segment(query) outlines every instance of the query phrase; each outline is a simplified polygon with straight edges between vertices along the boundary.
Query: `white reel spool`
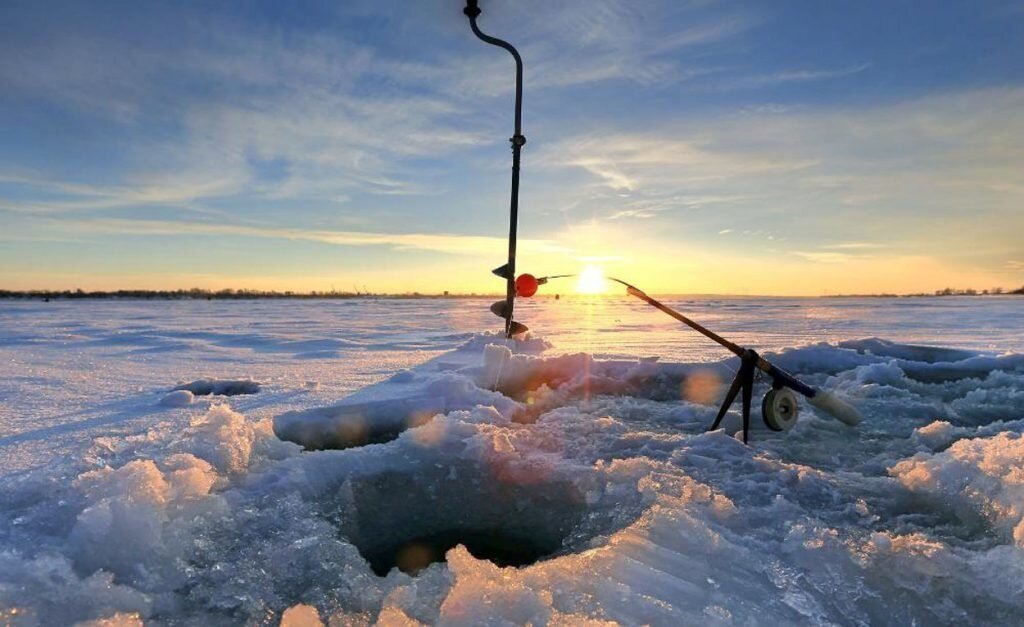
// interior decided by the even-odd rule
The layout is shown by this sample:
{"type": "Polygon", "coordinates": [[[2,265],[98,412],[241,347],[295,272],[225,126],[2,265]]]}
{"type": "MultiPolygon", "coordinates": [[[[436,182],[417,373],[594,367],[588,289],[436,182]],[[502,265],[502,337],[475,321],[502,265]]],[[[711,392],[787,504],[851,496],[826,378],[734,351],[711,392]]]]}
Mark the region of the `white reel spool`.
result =
{"type": "Polygon", "coordinates": [[[770,390],[766,393],[762,402],[762,414],[765,424],[774,431],[789,431],[796,424],[799,413],[799,406],[796,396],[792,390],[784,387],[770,390]]]}

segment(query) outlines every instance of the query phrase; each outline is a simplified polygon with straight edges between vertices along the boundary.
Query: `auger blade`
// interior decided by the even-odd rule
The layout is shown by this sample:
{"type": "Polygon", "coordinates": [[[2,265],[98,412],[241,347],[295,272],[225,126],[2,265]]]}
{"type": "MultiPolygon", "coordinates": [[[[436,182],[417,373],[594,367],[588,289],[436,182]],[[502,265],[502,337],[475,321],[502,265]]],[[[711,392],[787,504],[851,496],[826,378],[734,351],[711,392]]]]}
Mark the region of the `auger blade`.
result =
{"type": "Polygon", "coordinates": [[[490,307],[490,311],[499,317],[503,318],[507,318],[507,301],[503,300],[492,303],[490,307]]]}
{"type": "Polygon", "coordinates": [[[512,278],[511,275],[509,264],[505,264],[492,270],[493,274],[501,278],[508,280],[512,278]]]}
{"type": "Polygon", "coordinates": [[[528,331],[529,329],[526,325],[516,321],[512,321],[510,329],[510,336],[520,335],[528,331]]]}

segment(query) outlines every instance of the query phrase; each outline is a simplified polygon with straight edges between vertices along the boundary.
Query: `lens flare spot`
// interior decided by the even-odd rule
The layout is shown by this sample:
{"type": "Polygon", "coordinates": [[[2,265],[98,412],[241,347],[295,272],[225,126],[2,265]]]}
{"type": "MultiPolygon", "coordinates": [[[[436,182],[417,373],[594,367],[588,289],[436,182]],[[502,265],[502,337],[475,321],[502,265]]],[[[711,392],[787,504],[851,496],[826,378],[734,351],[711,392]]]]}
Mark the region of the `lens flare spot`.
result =
{"type": "Polygon", "coordinates": [[[441,561],[442,555],[438,555],[432,547],[425,543],[417,542],[411,542],[400,548],[396,557],[396,566],[403,572],[414,575],[434,562],[441,561]]]}
{"type": "Polygon", "coordinates": [[[370,434],[369,424],[365,418],[359,415],[353,415],[349,419],[335,425],[335,436],[341,448],[345,448],[361,446],[368,443],[370,434]]]}
{"type": "Polygon", "coordinates": [[[704,405],[708,405],[713,404],[718,397],[722,383],[718,375],[711,371],[705,370],[701,370],[693,373],[686,377],[682,384],[682,398],[691,402],[704,405]]]}

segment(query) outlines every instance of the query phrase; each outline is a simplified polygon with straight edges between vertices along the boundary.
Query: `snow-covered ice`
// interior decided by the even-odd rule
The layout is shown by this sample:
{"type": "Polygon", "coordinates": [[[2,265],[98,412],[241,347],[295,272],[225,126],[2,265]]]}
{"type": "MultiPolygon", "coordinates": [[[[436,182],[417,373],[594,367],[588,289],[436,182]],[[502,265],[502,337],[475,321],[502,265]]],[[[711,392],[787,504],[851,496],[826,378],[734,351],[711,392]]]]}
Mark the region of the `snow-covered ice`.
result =
{"type": "Polygon", "coordinates": [[[793,430],[775,434],[756,422],[749,447],[732,437],[739,423],[733,414],[721,431],[706,433],[736,362],[656,313],[623,299],[524,302],[522,318],[545,337],[511,345],[479,331],[496,326],[484,300],[0,303],[0,622],[19,624],[403,624],[559,623],[692,624],[1015,624],[1024,608],[1024,300],[1007,299],[691,299],[672,302],[739,342],[754,345],[778,364],[858,405],[866,420],[853,429],[806,406],[793,430]],[[259,393],[225,396],[215,382],[257,382],[259,393]],[[276,437],[274,428],[308,444],[345,450],[310,450],[276,437]],[[496,536],[519,551],[500,555],[486,541],[496,536]]]}

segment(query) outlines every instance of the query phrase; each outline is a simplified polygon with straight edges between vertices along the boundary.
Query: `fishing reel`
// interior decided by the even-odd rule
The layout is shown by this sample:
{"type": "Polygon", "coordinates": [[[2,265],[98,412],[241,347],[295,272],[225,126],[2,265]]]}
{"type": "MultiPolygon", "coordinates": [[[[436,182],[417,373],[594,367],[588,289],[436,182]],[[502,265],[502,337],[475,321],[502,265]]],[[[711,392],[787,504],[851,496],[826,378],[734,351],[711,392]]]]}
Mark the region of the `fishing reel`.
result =
{"type": "Polygon", "coordinates": [[[799,406],[794,389],[809,398],[813,398],[817,391],[796,379],[788,373],[764,360],[756,351],[749,349],[739,349],[740,366],[719,410],[711,430],[718,429],[732,404],[739,398],[741,402],[741,414],[743,421],[743,442],[748,441],[753,390],[756,371],[761,370],[772,378],[772,388],[763,397],[761,407],[763,420],[766,426],[773,431],[789,431],[796,424],[799,414],[799,406]]]}
{"type": "Polygon", "coordinates": [[[794,427],[798,419],[800,409],[796,394],[788,388],[779,386],[769,390],[763,397],[761,406],[763,422],[773,431],[788,431],[794,427]]]}

